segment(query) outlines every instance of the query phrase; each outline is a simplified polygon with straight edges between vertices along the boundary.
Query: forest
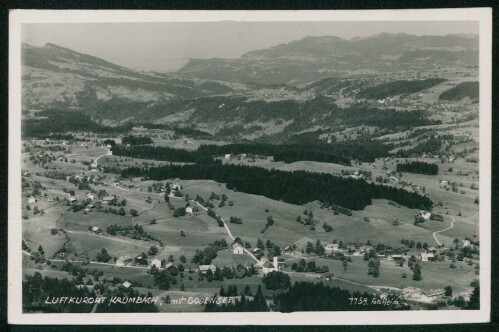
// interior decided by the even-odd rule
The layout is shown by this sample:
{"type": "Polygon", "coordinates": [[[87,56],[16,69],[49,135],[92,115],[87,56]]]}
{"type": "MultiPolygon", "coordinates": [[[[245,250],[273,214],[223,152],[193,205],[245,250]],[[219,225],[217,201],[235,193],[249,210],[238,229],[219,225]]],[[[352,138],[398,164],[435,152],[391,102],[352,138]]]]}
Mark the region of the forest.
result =
{"type": "Polygon", "coordinates": [[[400,80],[387,83],[380,84],[373,87],[367,88],[359,92],[358,97],[372,99],[380,99],[388,97],[393,96],[410,93],[413,93],[430,88],[446,81],[445,79],[437,78],[431,78],[433,79],[415,80],[400,80]]]}
{"type": "Polygon", "coordinates": [[[176,162],[194,162],[211,159],[226,154],[248,154],[264,156],[273,156],[275,161],[283,161],[286,163],[290,163],[304,160],[335,163],[349,166],[351,160],[360,160],[366,162],[373,162],[377,158],[388,156],[389,147],[378,141],[360,140],[351,141],[337,142],[333,144],[317,143],[319,144],[288,144],[280,145],[257,143],[239,143],[223,145],[202,145],[195,151],[189,151],[165,147],[143,146],[131,146],[127,148],[117,145],[112,148],[113,155],[156,160],[176,162]]]}
{"type": "Polygon", "coordinates": [[[132,126],[131,124],[127,124],[113,127],[100,125],[93,121],[86,115],[77,111],[44,110],[36,113],[37,116],[44,117],[37,119],[24,119],[22,125],[22,134],[23,138],[44,138],[52,134],[71,132],[82,132],[105,133],[115,134],[125,132],[130,130],[132,126]]]}
{"type": "Polygon", "coordinates": [[[479,94],[479,82],[462,82],[456,86],[442,93],[439,97],[440,100],[455,101],[459,101],[464,98],[469,97],[473,102],[478,102],[479,94]]]}
{"type": "Polygon", "coordinates": [[[398,163],[396,168],[397,172],[405,172],[419,174],[434,175],[438,175],[438,166],[437,164],[422,162],[415,161],[413,162],[408,162],[400,164],[399,165],[398,163]]]}
{"type": "Polygon", "coordinates": [[[285,172],[287,171],[269,170],[257,167],[234,165],[223,165],[219,160],[207,163],[184,165],[171,165],[159,167],[143,168],[133,167],[122,170],[121,175],[125,177],[143,177],[153,180],[160,181],[171,178],[190,179],[207,179],[226,184],[228,189],[239,191],[251,194],[262,195],[272,199],[300,205],[316,200],[330,205],[334,204],[353,210],[360,210],[371,204],[373,199],[388,199],[410,208],[419,208],[430,209],[433,204],[429,198],[415,193],[411,193],[403,189],[371,183],[362,180],[358,180],[322,173],[314,173],[303,171],[285,172]]]}

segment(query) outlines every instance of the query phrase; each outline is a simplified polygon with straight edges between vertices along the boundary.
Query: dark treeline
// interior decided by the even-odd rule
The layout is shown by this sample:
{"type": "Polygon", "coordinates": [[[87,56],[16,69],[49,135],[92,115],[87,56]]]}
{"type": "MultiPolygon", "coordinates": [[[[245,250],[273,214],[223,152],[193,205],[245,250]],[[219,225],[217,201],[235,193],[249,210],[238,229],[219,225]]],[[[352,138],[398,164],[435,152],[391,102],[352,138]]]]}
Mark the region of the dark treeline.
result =
{"type": "Polygon", "coordinates": [[[396,157],[402,158],[406,158],[414,156],[419,156],[425,154],[435,154],[439,152],[442,146],[442,140],[437,137],[432,137],[427,140],[411,148],[407,149],[402,149],[392,154],[396,157]]]}
{"type": "Polygon", "coordinates": [[[371,108],[364,106],[357,107],[353,107],[348,109],[342,110],[341,115],[345,119],[345,123],[352,125],[378,126],[382,128],[386,128],[400,130],[421,126],[441,124],[441,120],[435,120],[429,119],[426,111],[417,110],[408,112],[409,111],[399,111],[392,109],[383,109],[371,108]]]}
{"type": "Polygon", "coordinates": [[[24,119],[22,125],[22,133],[23,137],[29,137],[42,138],[59,133],[74,132],[82,132],[105,133],[115,134],[130,130],[132,126],[131,124],[126,124],[121,126],[111,127],[101,125],[93,121],[86,115],[77,111],[46,110],[37,112],[37,116],[44,117],[37,119],[24,119]]]}
{"type": "Polygon", "coordinates": [[[193,162],[200,161],[203,155],[195,151],[190,151],[181,149],[177,149],[168,147],[148,146],[131,146],[127,148],[123,145],[117,145],[112,148],[113,155],[145,159],[150,159],[163,161],[180,162],[193,162]]]}
{"type": "Polygon", "coordinates": [[[286,171],[269,170],[257,167],[234,165],[224,165],[219,161],[209,163],[185,165],[181,166],[175,165],[147,168],[134,167],[123,170],[121,174],[125,177],[142,177],[159,181],[171,178],[190,179],[209,179],[221,183],[226,183],[228,189],[235,190],[251,194],[262,195],[272,199],[300,205],[316,200],[330,205],[334,204],[354,210],[360,210],[371,204],[372,199],[382,198],[391,200],[410,208],[431,208],[433,202],[427,197],[401,189],[349,178],[345,178],[323,173],[312,173],[304,171],[284,172],[286,171]]]}
{"type": "Polygon", "coordinates": [[[364,141],[353,141],[339,142],[332,144],[323,144],[321,143],[313,145],[305,144],[290,144],[280,145],[268,144],[240,143],[224,145],[201,145],[197,151],[189,151],[164,147],[143,146],[126,148],[122,146],[117,146],[113,147],[113,155],[177,162],[194,162],[202,160],[209,160],[214,157],[226,154],[248,154],[268,156],[273,156],[275,161],[282,161],[289,163],[305,160],[323,162],[336,163],[346,165],[350,165],[350,160],[360,160],[366,162],[374,162],[375,158],[384,157],[388,156],[389,147],[378,141],[364,141]]]}
{"type": "MultiPolygon", "coordinates": [[[[122,144],[127,145],[125,144],[136,145],[141,145],[154,143],[150,137],[144,136],[137,136],[129,135],[131,136],[124,137],[122,140],[122,144]]],[[[141,149],[144,147],[140,147],[141,149]]]]}
{"type": "Polygon", "coordinates": [[[442,93],[439,97],[440,100],[458,101],[466,97],[468,97],[474,101],[478,101],[479,95],[479,82],[462,82],[456,86],[442,93]]]}
{"type": "Polygon", "coordinates": [[[426,89],[430,88],[439,84],[446,81],[445,79],[437,78],[432,79],[416,80],[411,81],[407,80],[403,80],[395,81],[378,85],[373,87],[370,87],[359,92],[359,97],[373,99],[384,98],[397,95],[417,92],[426,89]]]}
{"type": "Polygon", "coordinates": [[[410,162],[401,164],[397,164],[397,172],[404,172],[420,174],[433,175],[438,175],[438,165],[436,164],[423,162],[419,162],[415,161],[416,162],[410,162]]]}
{"type": "MultiPolygon", "coordinates": [[[[330,287],[320,283],[300,282],[296,282],[288,291],[275,295],[275,305],[277,310],[282,312],[305,311],[367,311],[390,310],[409,310],[410,306],[401,304],[383,305],[381,299],[371,294],[357,292],[351,293],[347,290],[341,289],[337,287],[330,287]],[[360,304],[353,301],[355,299],[367,299],[367,304],[360,304]]],[[[397,298],[388,296],[389,301],[397,298]]]]}

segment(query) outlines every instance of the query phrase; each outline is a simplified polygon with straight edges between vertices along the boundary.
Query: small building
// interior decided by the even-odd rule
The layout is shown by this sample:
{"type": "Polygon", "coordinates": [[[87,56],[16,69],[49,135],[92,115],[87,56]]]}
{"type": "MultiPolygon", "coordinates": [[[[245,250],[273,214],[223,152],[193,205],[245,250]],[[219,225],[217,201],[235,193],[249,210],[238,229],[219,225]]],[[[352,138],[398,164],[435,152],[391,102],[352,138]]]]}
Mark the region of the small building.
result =
{"type": "Polygon", "coordinates": [[[76,197],[73,196],[69,196],[68,201],[71,203],[76,203],[76,197]]]}
{"type": "Polygon", "coordinates": [[[81,143],[82,148],[83,147],[87,147],[88,145],[88,144],[84,142],[85,143],[81,143]]]}
{"type": "Polygon", "coordinates": [[[281,257],[274,256],[273,259],[273,264],[276,269],[279,270],[285,265],[285,259],[281,257]]]}
{"type": "Polygon", "coordinates": [[[429,298],[434,298],[443,297],[445,294],[445,290],[443,289],[431,289],[433,290],[426,291],[422,294],[426,295],[429,298]]]}
{"type": "Polygon", "coordinates": [[[166,270],[167,270],[172,267],[173,267],[173,264],[174,263],[170,262],[166,264],[164,268],[166,270]]]}
{"type": "Polygon", "coordinates": [[[216,266],[212,264],[208,265],[199,265],[199,271],[204,274],[206,274],[208,270],[210,270],[214,273],[216,270],[216,266]]]}
{"type": "Polygon", "coordinates": [[[225,154],[225,159],[230,159],[231,158],[231,154],[225,154]]]}
{"type": "Polygon", "coordinates": [[[179,183],[175,183],[171,185],[171,189],[174,190],[178,189],[179,190],[181,189],[181,185],[179,183]]]}
{"type": "Polygon", "coordinates": [[[437,252],[437,248],[436,248],[433,246],[432,246],[428,248],[427,251],[434,254],[437,252]]]}
{"type": "Polygon", "coordinates": [[[154,258],[151,262],[151,267],[154,266],[159,269],[160,267],[161,269],[162,264],[161,260],[157,258],[154,258]]]}
{"type": "Polygon", "coordinates": [[[123,282],[122,286],[125,288],[129,288],[132,284],[128,281],[124,281],[126,282],[123,282]]]}
{"type": "Polygon", "coordinates": [[[126,266],[130,264],[133,261],[131,257],[127,255],[123,256],[122,256],[116,261],[116,265],[119,266],[126,266]]]}
{"type": "Polygon", "coordinates": [[[294,251],[292,247],[291,246],[287,246],[284,248],[284,252],[287,253],[293,253],[294,251]]]}
{"type": "Polygon", "coordinates": [[[106,147],[107,149],[111,149],[113,147],[109,144],[107,144],[106,147]]]}
{"type": "Polygon", "coordinates": [[[433,261],[435,257],[433,253],[430,253],[424,252],[420,254],[420,260],[424,262],[431,261],[433,261]]]}
{"type": "Polygon", "coordinates": [[[187,213],[192,214],[193,212],[193,208],[189,206],[188,207],[187,206],[185,210],[186,212],[187,213]]]}
{"type": "Polygon", "coordinates": [[[108,204],[113,200],[114,200],[115,197],[113,196],[106,196],[103,198],[103,202],[104,204],[108,204]]]}
{"type": "Polygon", "coordinates": [[[55,199],[51,196],[47,196],[46,199],[47,202],[54,202],[55,199]]]}
{"type": "Polygon", "coordinates": [[[31,196],[29,197],[28,198],[28,204],[33,204],[37,202],[37,199],[35,197],[31,196]]]}
{"type": "Polygon", "coordinates": [[[242,245],[236,242],[232,246],[232,253],[237,255],[244,254],[244,249],[242,245]]]}
{"type": "Polygon", "coordinates": [[[91,232],[96,234],[100,234],[104,233],[102,231],[102,229],[98,228],[100,227],[95,226],[93,228],[92,226],[91,232]]]}
{"type": "Polygon", "coordinates": [[[463,240],[462,243],[462,247],[467,247],[471,246],[471,242],[468,240],[463,240]]]}
{"type": "Polygon", "coordinates": [[[94,196],[92,193],[87,193],[86,196],[88,199],[93,200],[94,200],[95,197],[94,196]]]}
{"type": "Polygon", "coordinates": [[[327,254],[331,254],[332,252],[339,251],[339,244],[328,244],[324,246],[325,252],[327,254]]]}
{"type": "Polygon", "coordinates": [[[440,187],[446,188],[448,186],[449,182],[446,180],[441,180],[440,183],[440,187]]]}
{"type": "Polygon", "coordinates": [[[422,210],[418,213],[419,214],[417,215],[425,220],[429,220],[431,216],[431,212],[423,210],[422,210]]]}

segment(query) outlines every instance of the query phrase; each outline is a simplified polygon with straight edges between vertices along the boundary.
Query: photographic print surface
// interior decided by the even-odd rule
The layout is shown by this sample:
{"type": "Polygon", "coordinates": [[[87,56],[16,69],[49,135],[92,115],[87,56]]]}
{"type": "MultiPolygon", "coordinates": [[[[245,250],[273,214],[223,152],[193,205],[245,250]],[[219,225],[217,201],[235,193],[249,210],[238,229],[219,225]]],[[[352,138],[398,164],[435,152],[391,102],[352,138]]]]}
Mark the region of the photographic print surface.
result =
{"type": "Polygon", "coordinates": [[[10,303],[11,319],[42,323],[54,314],[88,313],[89,319],[109,323],[135,322],[224,324],[223,317],[239,317],[239,323],[267,324],[378,323],[372,312],[383,322],[430,322],[487,321],[490,286],[490,56],[490,27],[486,10],[466,10],[470,16],[459,10],[394,12],[359,16],[360,12],[283,12],[281,17],[245,12],[159,12],[153,15],[65,12],[42,15],[28,11],[15,12],[18,24],[11,34],[11,121],[9,221],[9,277],[18,298],[10,303]]]}

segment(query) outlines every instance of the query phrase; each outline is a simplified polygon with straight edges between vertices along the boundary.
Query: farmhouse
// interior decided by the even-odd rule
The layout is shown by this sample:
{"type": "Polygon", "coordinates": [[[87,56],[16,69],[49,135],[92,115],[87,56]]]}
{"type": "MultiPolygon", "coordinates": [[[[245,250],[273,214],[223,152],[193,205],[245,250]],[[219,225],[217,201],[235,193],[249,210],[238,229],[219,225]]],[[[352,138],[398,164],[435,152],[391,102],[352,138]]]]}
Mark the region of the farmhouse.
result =
{"type": "Polygon", "coordinates": [[[113,196],[105,196],[103,199],[103,203],[105,204],[109,204],[110,201],[114,200],[115,197],[113,196]]]}
{"type": "Polygon", "coordinates": [[[428,253],[424,252],[420,254],[420,260],[424,262],[431,261],[435,260],[433,259],[435,258],[433,253],[428,253]]]}
{"type": "Polygon", "coordinates": [[[212,270],[210,271],[215,272],[216,270],[216,266],[212,264],[208,265],[199,265],[199,271],[204,274],[207,273],[208,270],[212,270]]]}
{"type": "Polygon", "coordinates": [[[293,253],[294,251],[292,247],[291,246],[287,246],[284,248],[284,252],[287,253],[293,253]]]}
{"type": "Polygon", "coordinates": [[[32,197],[28,197],[28,202],[29,204],[33,204],[37,202],[37,199],[35,197],[31,196],[32,197]]]}
{"type": "Polygon", "coordinates": [[[325,252],[327,254],[329,254],[336,251],[339,251],[339,244],[328,244],[324,246],[325,252]]]}
{"type": "Polygon", "coordinates": [[[164,268],[166,270],[167,270],[172,267],[173,267],[173,264],[174,263],[170,262],[166,264],[164,268]]]}
{"type": "Polygon", "coordinates": [[[156,258],[154,258],[151,262],[151,267],[154,266],[159,269],[160,268],[161,268],[162,263],[160,259],[156,258]]]}
{"type": "Polygon", "coordinates": [[[463,240],[462,243],[462,247],[467,247],[471,246],[471,244],[469,240],[463,240]]]}
{"type": "Polygon", "coordinates": [[[123,282],[122,286],[126,288],[129,288],[132,284],[128,281],[124,281],[126,282],[123,282]]]}
{"type": "Polygon", "coordinates": [[[76,198],[73,196],[69,196],[68,201],[71,203],[75,203],[76,202],[76,198]]]}
{"type": "Polygon", "coordinates": [[[192,214],[193,212],[193,208],[189,206],[188,207],[187,206],[185,210],[186,212],[187,213],[192,214]]]}
{"type": "Polygon", "coordinates": [[[54,198],[51,196],[47,196],[46,199],[47,202],[54,202],[54,198]]]}
{"type": "Polygon", "coordinates": [[[132,258],[130,256],[126,255],[125,256],[121,256],[116,262],[116,265],[119,266],[125,266],[129,265],[132,261],[132,258]]]}
{"type": "Polygon", "coordinates": [[[285,259],[280,257],[274,256],[272,262],[272,264],[269,260],[263,259],[261,260],[258,268],[262,269],[261,270],[260,275],[265,275],[269,273],[269,272],[278,271],[285,265],[285,259]]]}
{"type": "Polygon", "coordinates": [[[92,226],[91,232],[97,234],[102,234],[102,229],[98,228],[100,227],[95,226],[93,228],[92,226]]]}
{"type": "Polygon", "coordinates": [[[446,180],[441,180],[440,183],[440,187],[446,188],[448,186],[449,182],[446,180]]]}
{"type": "Polygon", "coordinates": [[[433,247],[430,247],[426,250],[430,253],[431,253],[435,254],[437,250],[436,248],[432,246],[433,247]]]}
{"type": "Polygon", "coordinates": [[[417,216],[423,218],[425,220],[429,220],[431,216],[431,212],[423,210],[421,210],[418,214],[417,216]]]}
{"type": "Polygon", "coordinates": [[[232,250],[233,254],[238,254],[236,255],[244,254],[244,250],[242,246],[237,242],[232,245],[232,250]]]}
{"type": "Polygon", "coordinates": [[[94,200],[95,197],[94,196],[92,193],[87,193],[86,195],[87,199],[92,200],[94,200]]]}
{"type": "Polygon", "coordinates": [[[225,154],[225,159],[230,159],[231,158],[231,154],[225,154]]]}
{"type": "Polygon", "coordinates": [[[433,290],[426,291],[422,294],[426,295],[429,298],[434,298],[443,297],[445,294],[445,290],[443,289],[431,289],[433,290]]]}

